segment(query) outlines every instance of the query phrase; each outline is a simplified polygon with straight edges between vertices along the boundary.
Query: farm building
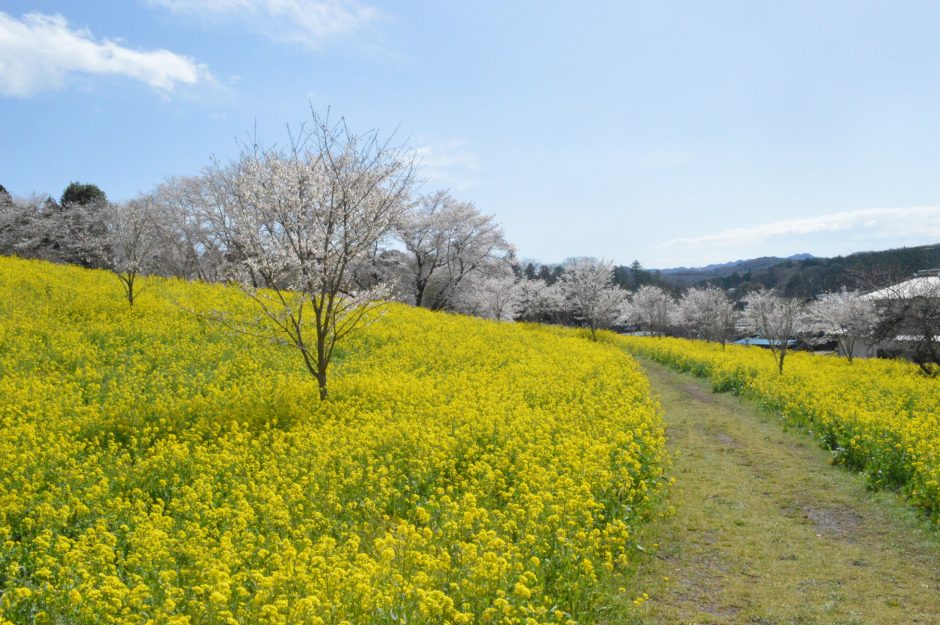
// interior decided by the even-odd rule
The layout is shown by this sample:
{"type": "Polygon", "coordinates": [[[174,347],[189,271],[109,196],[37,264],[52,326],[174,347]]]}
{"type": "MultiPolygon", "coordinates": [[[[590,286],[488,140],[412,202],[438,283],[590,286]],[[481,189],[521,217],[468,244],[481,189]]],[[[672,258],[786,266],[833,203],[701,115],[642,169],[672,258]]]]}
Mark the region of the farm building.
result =
{"type": "Polygon", "coordinates": [[[874,345],[861,347],[884,356],[903,356],[912,358],[918,362],[931,361],[936,362],[940,356],[940,292],[940,269],[918,271],[909,279],[869,293],[862,297],[876,303],[883,321],[874,345]]]}
{"type": "Polygon", "coordinates": [[[901,300],[912,300],[918,298],[940,298],[940,269],[931,269],[916,272],[912,278],[867,294],[862,298],[878,302],[885,302],[901,300]]]}

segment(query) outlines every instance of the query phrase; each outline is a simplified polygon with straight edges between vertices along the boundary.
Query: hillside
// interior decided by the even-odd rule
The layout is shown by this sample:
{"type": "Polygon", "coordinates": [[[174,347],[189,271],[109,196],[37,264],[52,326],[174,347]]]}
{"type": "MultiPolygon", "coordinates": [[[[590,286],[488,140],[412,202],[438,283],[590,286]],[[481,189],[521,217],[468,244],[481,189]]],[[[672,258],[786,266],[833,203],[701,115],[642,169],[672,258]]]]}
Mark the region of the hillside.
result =
{"type": "Polygon", "coordinates": [[[614,346],[588,342],[576,331],[492,322],[399,306],[342,346],[328,401],[320,402],[316,385],[290,348],[226,330],[189,312],[220,310],[238,319],[257,314],[239,290],[150,277],[131,311],[113,274],[0,257],[0,572],[0,621],[67,623],[466,623],[489,622],[594,623],[607,608],[616,576],[634,558],[633,532],[650,514],[651,502],[663,482],[664,443],[662,422],[637,364],[614,346]]]}
{"type": "Polygon", "coordinates": [[[796,254],[786,258],[770,256],[708,265],[701,267],[683,267],[663,269],[659,270],[659,274],[666,280],[678,286],[688,286],[705,281],[728,277],[736,273],[754,272],[770,268],[788,261],[798,261],[812,259],[813,255],[805,254],[796,254]]]}
{"type": "Polygon", "coordinates": [[[752,290],[764,287],[781,289],[788,295],[810,297],[822,292],[837,290],[842,287],[866,290],[880,287],[904,278],[921,269],[940,267],[940,244],[852,254],[830,258],[810,257],[802,254],[786,259],[767,257],[694,269],[679,268],[659,271],[661,282],[678,287],[685,287],[703,283],[715,284],[727,289],[752,290]]]}

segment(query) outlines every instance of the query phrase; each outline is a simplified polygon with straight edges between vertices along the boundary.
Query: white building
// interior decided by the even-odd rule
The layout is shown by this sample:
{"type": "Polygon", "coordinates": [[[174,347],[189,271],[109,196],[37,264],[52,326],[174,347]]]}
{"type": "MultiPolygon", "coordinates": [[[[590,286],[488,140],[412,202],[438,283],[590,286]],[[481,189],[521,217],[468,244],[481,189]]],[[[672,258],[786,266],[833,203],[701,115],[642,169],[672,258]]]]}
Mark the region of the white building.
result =
{"type": "Polygon", "coordinates": [[[873,346],[864,346],[870,351],[879,351],[886,355],[920,356],[926,352],[935,352],[940,341],[938,326],[940,322],[940,269],[917,271],[912,278],[866,294],[861,297],[876,302],[880,313],[886,318],[896,317],[897,321],[891,329],[891,335],[873,346]]]}

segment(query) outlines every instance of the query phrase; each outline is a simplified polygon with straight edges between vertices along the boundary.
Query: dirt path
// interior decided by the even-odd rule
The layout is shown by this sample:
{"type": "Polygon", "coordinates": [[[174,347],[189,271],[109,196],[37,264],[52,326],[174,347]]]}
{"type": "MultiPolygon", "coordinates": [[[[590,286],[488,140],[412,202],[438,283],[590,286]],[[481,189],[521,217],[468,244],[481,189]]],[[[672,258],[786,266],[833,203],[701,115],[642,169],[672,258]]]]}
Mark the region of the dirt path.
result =
{"type": "Polygon", "coordinates": [[[829,465],[829,455],[802,433],[784,431],[779,422],[738,397],[712,394],[703,381],[646,362],[642,363],[664,408],[677,483],[669,499],[676,512],[640,539],[663,545],[652,558],[642,564],[630,587],[648,589],[650,600],[635,610],[638,624],[805,624],[836,625],[940,624],[940,534],[893,495],[869,493],[861,477],[829,465]]]}

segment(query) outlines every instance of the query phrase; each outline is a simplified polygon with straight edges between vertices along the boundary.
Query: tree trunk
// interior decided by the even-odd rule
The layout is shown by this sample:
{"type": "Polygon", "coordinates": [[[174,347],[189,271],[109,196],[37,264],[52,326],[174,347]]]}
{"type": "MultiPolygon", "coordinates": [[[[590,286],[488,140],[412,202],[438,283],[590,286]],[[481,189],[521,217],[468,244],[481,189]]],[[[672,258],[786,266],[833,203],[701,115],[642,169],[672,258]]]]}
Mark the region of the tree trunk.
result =
{"type": "Polygon", "coordinates": [[[326,400],[328,395],[327,386],[327,376],[325,371],[316,374],[316,378],[318,383],[320,400],[322,401],[326,400]]]}
{"type": "Polygon", "coordinates": [[[327,388],[327,373],[328,363],[326,351],[326,334],[327,330],[320,313],[317,313],[317,347],[316,378],[318,383],[320,398],[321,401],[326,400],[328,395],[327,388]]]}
{"type": "Polygon", "coordinates": [[[421,307],[423,303],[426,286],[427,283],[425,281],[417,280],[415,286],[415,306],[419,308],[421,307]]]}
{"type": "Polygon", "coordinates": [[[134,303],[136,294],[135,291],[135,284],[136,274],[130,273],[125,274],[114,269],[115,276],[116,275],[125,291],[125,295],[130,307],[132,308],[134,303]]]}
{"type": "Polygon", "coordinates": [[[130,308],[132,308],[134,303],[135,293],[134,289],[135,277],[132,275],[128,277],[127,284],[127,296],[130,308]]]}

